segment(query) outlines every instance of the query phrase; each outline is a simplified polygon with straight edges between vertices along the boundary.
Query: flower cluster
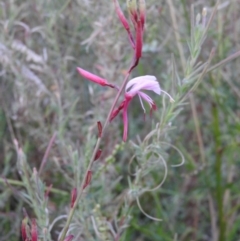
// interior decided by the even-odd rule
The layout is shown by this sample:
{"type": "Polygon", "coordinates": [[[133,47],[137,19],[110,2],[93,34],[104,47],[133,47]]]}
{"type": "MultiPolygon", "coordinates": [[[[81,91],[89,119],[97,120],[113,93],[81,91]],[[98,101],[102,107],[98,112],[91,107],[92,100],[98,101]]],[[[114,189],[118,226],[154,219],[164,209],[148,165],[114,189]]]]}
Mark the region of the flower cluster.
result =
{"type": "MultiPolygon", "coordinates": [[[[127,141],[128,127],[128,107],[131,101],[136,95],[139,97],[141,105],[145,113],[146,112],[144,107],[143,100],[144,100],[149,104],[151,111],[156,110],[156,106],[154,102],[150,96],[143,92],[143,90],[147,90],[152,91],[158,95],[162,92],[168,95],[173,102],[173,98],[164,91],[160,89],[160,86],[155,76],[147,75],[131,79],[126,85],[125,90],[124,99],[121,103],[117,109],[113,110],[110,116],[110,121],[112,121],[118,114],[123,109],[123,125],[124,123],[123,141],[127,141]]],[[[116,8],[116,12],[122,24],[126,31],[127,31],[130,43],[134,51],[134,56],[132,65],[129,69],[128,74],[136,67],[142,55],[143,35],[146,16],[145,4],[145,0],[127,0],[127,4],[130,17],[132,24],[134,28],[134,33],[133,35],[128,21],[124,15],[121,9],[117,0],[113,0],[116,8]]],[[[95,83],[105,87],[110,87],[119,90],[117,86],[110,84],[107,80],[103,78],[93,74],[77,66],[78,73],[85,78],[95,83]]]]}
{"type": "Polygon", "coordinates": [[[118,108],[112,112],[110,120],[113,120],[122,109],[123,109],[123,122],[124,126],[123,141],[127,141],[128,125],[128,117],[127,110],[130,102],[133,98],[134,96],[138,95],[141,105],[144,111],[144,113],[146,112],[142,100],[145,100],[149,105],[151,109],[152,110],[156,110],[156,106],[153,100],[145,93],[141,91],[144,90],[149,90],[154,92],[159,95],[160,95],[161,90],[158,82],[157,81],[155,76],[146,75],[148,76],[143,76],[135,78],[129,81],[126,86],[125,91],[125,97],[124,99],[118,108]]]}
{"type": "Polygon", "coordinates": [[[138,63],[138,62],[142,55],[143,35],[146,16],[146,13],[145,0],[127,0],[127,4],[130,17],[131,21],[133,25],[135,34],[135,38],[134,38],[129,24],[120,7],[117,1],[118,0],[114,0],[116,11],[119,18],[122,24],[126,31],[127,31],[132,48],[135,50],[134,61],[132,68],[136,67],[138,63]]]}

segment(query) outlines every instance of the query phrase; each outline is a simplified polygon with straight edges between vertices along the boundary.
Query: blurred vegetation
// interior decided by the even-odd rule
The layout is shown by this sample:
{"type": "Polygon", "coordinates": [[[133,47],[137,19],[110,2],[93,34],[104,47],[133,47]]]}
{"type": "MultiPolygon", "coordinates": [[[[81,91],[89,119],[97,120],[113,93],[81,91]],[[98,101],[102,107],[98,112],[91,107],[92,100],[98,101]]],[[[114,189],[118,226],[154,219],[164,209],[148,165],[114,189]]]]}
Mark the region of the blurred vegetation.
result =
{"type": "MultiPolygon", "coordinates": [[[[164,95],[155,99],[158,109],[151,118],[147,115],[145,120],[137,98],[131,104],[129,114],[129,140],[126,144],[122,143],[122,119],[118,118],[110,124],[102,143],[103,154],[94,167],[92,182],[80,204],[69,231],[77,240],[113,240],[113,234],[118,234],[115,240],[158,241],[178,240],[186,241],[190,240],[235,241],[239,239],[240,229],[240,203],[238,170],[240,163],[240,105],[240,61],[236,53],[240,52],[240,6],[238,0],[220,1],[213,15],[216,1],[170,0],[146,0],[147,10],[147,19],[142,58],[132,77],[149,74],[157,76],[162,88],[180,102],[171,105],[164,95]],[[192,36],[203,36],[197,24],[205,6],[207,11],[206,22],[214,15],[203,43],[196,43],[192,36]],[[198,79],[200,84],[192,91],[188,92],[194,81],[188,76],[200,76],[205,71],[203,79],[198,79]],[[161,187],[151,192],[145,191],[158,185],[165,176],[165,163],[168,170],[166,179],[161,187]],[[144,171],[140,176],[131,176],[130,172],[140,166],[144,171]],[[210,71],[211,67],[225,59],[224,64],[210,71]],[[163,221],[159,222],[147,217],[144,212],[163,221]],[[187,83],[179,93],[178,82],[187,83]],[[180,167],[173,166],[182,162],[184,157],[185,163],[180,167]],[[196,62],[201,69],[196,73],[196,62]],[[194,41],[198,49],[191,48],[194,41]],[[181,96],[187,97],[181,102],[181,96]]],[[[20,226],[25,215],[36,218],[39,231],[39,240],[57,240],[66,218],[70,203],[71,190],[79,185],[96,141],[97,131],[96,122],[105,120],[115,94],[112,90],[107,90],[88,82],[77,74],[75,67],[79,66],[105,78],[117,85],[121,83],[131,60],[131,50],[126,33],[119,22],[112,1],[97,0],[1,0],[0,5],[0,188],[0,240],[21,240],[20,226]],[[47,198],[46,190],[51,184],[52,188],[47,198]]],[[[127,15],[125,1],[118,1],[127,15]]]]}

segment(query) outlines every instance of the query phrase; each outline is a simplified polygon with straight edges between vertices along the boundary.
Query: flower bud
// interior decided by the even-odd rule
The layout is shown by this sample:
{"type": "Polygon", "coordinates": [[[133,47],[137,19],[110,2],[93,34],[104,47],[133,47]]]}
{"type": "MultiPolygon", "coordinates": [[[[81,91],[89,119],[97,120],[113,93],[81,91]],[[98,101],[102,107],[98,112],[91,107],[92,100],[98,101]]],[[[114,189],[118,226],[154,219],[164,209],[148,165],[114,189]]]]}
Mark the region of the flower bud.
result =
{"type": "Polygon", "coordinates": [[[117,14],[122,24],[127,31],[129,31],[130,28],[128,22],[121,9],[117,0],[114,0],[114,2],[117,14]]]}
{"type": "Polygon", "coordinates": [[[71,209],[74,205],[77,197],[77,190],[78,189],[74,188],[71,193],[71,209]]]}
{"type": "Polygon", "coordinates": [[[33,219],[31,225],[31,241],[37,241],[38,239],[37,226],[36,221],[37,220],[33,219]]]}
{"type": "Polygon", "coordinates": [[[108,86],[112,88],[115,88],[115,86],[109,83],[108,82],[108,81],[102,78],[87,71],[79,67],[77,67],[77,69],[78,73],[84,77],[85,78],[89,80],[102,86],[108,86]]]}
{"type": "Polygon", "coordinates": [[[145,0],[139,0],[139,7],[140,19],[142,26],[142,30],[144,27],[146,15],[146,5],[145,0]]]}
{"type": "Polygon", "coordinates": [[[127,6],[131,20],[132,21],[134,26],[136,27],[137,22],[138,18],[138,13],[137,0],[127,0],[127,6]]]}
{"type": "Polygon", "coordinates": [[[141,21],[139,21],[137,22],[136,35],[136,46],[135,53],[136,61],[137,61],[141,58],[142,54],[143,37],[143,31],[141,21]]]}
{"type": "Polygon", "coordinates": [[[22,240],[25,241],[27,240],[27,225],[28,219],[26,216],[22,221],[21,228],[22,240]]]}
{"type": "Polygon", "coordinates": [[[102,125],[100,121],[97,122],[98,128],[98,137],[101,138],[102,136],[102,125]]]}
{"type": "Polygon", "coordinates": [[[85,182],[83,188],[84,189],[90,184],[92,176],[92,171],[88,171],[85,182]]]}
{"type": "Polygon", "coordinates": [[[98,158],[99,160],[100,155],[101,156],[102,151],[103,150],[99,149],[96,154],[94,160],[95,162],[98,158]]]}

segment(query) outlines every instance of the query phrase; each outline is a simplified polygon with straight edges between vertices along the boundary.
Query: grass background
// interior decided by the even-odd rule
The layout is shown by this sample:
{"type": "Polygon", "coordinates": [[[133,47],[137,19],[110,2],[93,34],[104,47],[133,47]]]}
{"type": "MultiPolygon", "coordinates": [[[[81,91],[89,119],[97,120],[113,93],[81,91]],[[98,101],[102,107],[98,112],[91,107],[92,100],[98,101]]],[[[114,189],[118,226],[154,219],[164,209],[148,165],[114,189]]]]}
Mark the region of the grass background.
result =
{"type": "MultiPolygon", "coordinates": [[[[131,60],[131,48],[128,43],[127,36],[118,19],[112,1],[70,0],[14,0],[8,1],[2,0],[0,4],[0,176],[0,240],[20,240],[20,227],[25,211],[31,217],[36,217],[39,228],[39,237],[44,241],[44,228],[48,227],[53,221],[58,220],[48,234],[46,240],[56,240],[64,222],[64,216],[69,208],[71,189],[79,185],[87,161],[93,149],[97,133],[96,121],[104,121],[115,94],[112,90],[106,90],[87,82],[76,73],[76,65],[104,77],[114,84],[120,84],[131,60]],[[44,187],[51,184],[55,188],[49,195],[48,201],[44,202],[44,187]],[[15,140],[17,140],[25,155],[20,161],[16,151],[15,140]],[[46,159],[44,155],[52,137],[54,142],[46,159]],[[26,187],[27,179],[34,183],[32,190],[26,187]],[[45,164],[41,171],[41,164],[44,159],[45,164]]],[[[137,99],[130,106],[130,119],[129,142],[122,144],[121,139],[123,126],[120,118],[116,119],[109,127],[102,143],[103,154],[94,168],[93,182],[81,203],[71,228],[77,240],[113,240],[109,230],[109,225],[120,235],[119,240],[185,240],[237,241],[240,233],[239,159],[240,135],[239,108],[240,88],[239,57],[206,74],[200,85],[171,116],[167,116],[169,103],[163,98],[155,98],[158,108],[151,119],[147,116],[144,123],[141,108],[137,99]],[[156,148],[157,152],[164,156],[168,166],[168,175],[162,187],[152,193],[146,192],[140,197],[141,205],[145,212],[162,219],[162,222],[153,221],[141,212],[133,196],[125,195],[147,186],[155,186],[161,181],[164,172],[162,165],[147,165],[147,174],[134,186],[134,178],[129,175],[127,166],[133,156],[138,156],[138,161],[149,160],[148,148],[156,148]],[[185,164],[177,168],[170,166],[181,162],[181,157],[176,150],[163,143],[164,141],[178,148],[185,158],[185,164]],[[162,142],[150,138],[144,139],[152,130],[159,130],[162,142]],[[167,125],[160,128],[156,123],[162,124],[164,119],[167,125]]],[[[158,79],[162,88],[177,97],[177,79],[184,81],[187,74],[188,58],[191,54],[188,45],[191,39],[191,4],[194,6],[194,21],[204,6],[208,9],[207,20],[210,16],[217,1],[169,1],[147,0],[147,21],[144,39],[144,53],[139,65],[134,71],[132,77],[148,74],[155,75],[158,79]],[[183,54],[187,60],[184,64],[183,54]]],[[[209,28],[207,37],[197,58],[197,62],[206,63],[213,48],[214,52],[210,67],[240,51],[240,5],[238,0],[221,1],[209,28]]],[[[122,8],[126,12],[125,1],[119,1],[122,8]]]]}

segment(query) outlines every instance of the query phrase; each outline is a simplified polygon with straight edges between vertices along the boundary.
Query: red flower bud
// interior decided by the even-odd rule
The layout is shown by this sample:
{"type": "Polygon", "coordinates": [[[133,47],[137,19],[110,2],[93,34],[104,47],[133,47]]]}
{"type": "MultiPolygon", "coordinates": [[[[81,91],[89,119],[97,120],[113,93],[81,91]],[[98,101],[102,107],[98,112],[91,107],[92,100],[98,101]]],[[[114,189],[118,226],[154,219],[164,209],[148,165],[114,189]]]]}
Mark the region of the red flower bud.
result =
{"type": "Polygon", "coordinates": [[[110,117],[110,121],[112,121],[118,114],[123,108],[125,103],[125,100],[124,100],[117,109],[112,112],[110,117]]]}
{"type": "Polygon", "coordinates": [[[102,86],[108,86],[112,88],[116,88],[115,87],[114,85],[108,83],[107,80],[102,78],[87,71],[79,67],[77,67],[77,69],[78,73],[87,79],[102,86]]]}
{"type": "Polygon", "coordinates": [[[88,171],[85,182],[83,188],[84,189],[88,186],[91,181],[92,175],[92,171],[88,171]]]}
{"type": "Polygon", "coordinates": [[[136,60],[139,60],[141,58],[142,54],[142,50],[143,34],[142,23],[139,19],[137,23],[136,36],[136,45],[135,54],[136,60]]]}
{"type": "Polygon", "coordinates": [[[98,128],[98,137],[101,138],[102,134],[102,125],[100,121],[97,122],[98,128]]]}
{"type": "Polygon", "coordinates": [[[146,5],[145,0],[139,0],[139,8],[140,18],[142,26],[142,30],[144,27],[146,15],[146,5]]]}
{"type": "Polygon", "coordinates": [[[103,150],[99,149],[96,154],[94,160],[95,162],[98,158],[99,160],[100,155],[101,156],[102,151],[103,150]]]}
{"type": "Polygon", "coordinates": [[[27,224],[28,220],[26,216],[22,221],[21,228],[22,240],[25,241],[27,240],[27,224]]]}
{"type": "Polygon", "coordinates": [[[131,32],[129,24],[121,9],[117,0],[114,0],[115,8],[116,8],[116,12],[123,26],[127,32],[128,34],[129,40],[134,50],[135,46],[134,39],[131,32]]]}
{"type": "Polygon", "coordinates": [[[37,241],[38,239],[37,227],[36,220],[34,219],[32,219],[31,228],[31,241],[37,241]]]}
{"type": "Polygon", "coordinates": [[[74,205],[77,197],[77,190],[78,189],[74,188],[71,193],[71,209],[74,205]]]}

